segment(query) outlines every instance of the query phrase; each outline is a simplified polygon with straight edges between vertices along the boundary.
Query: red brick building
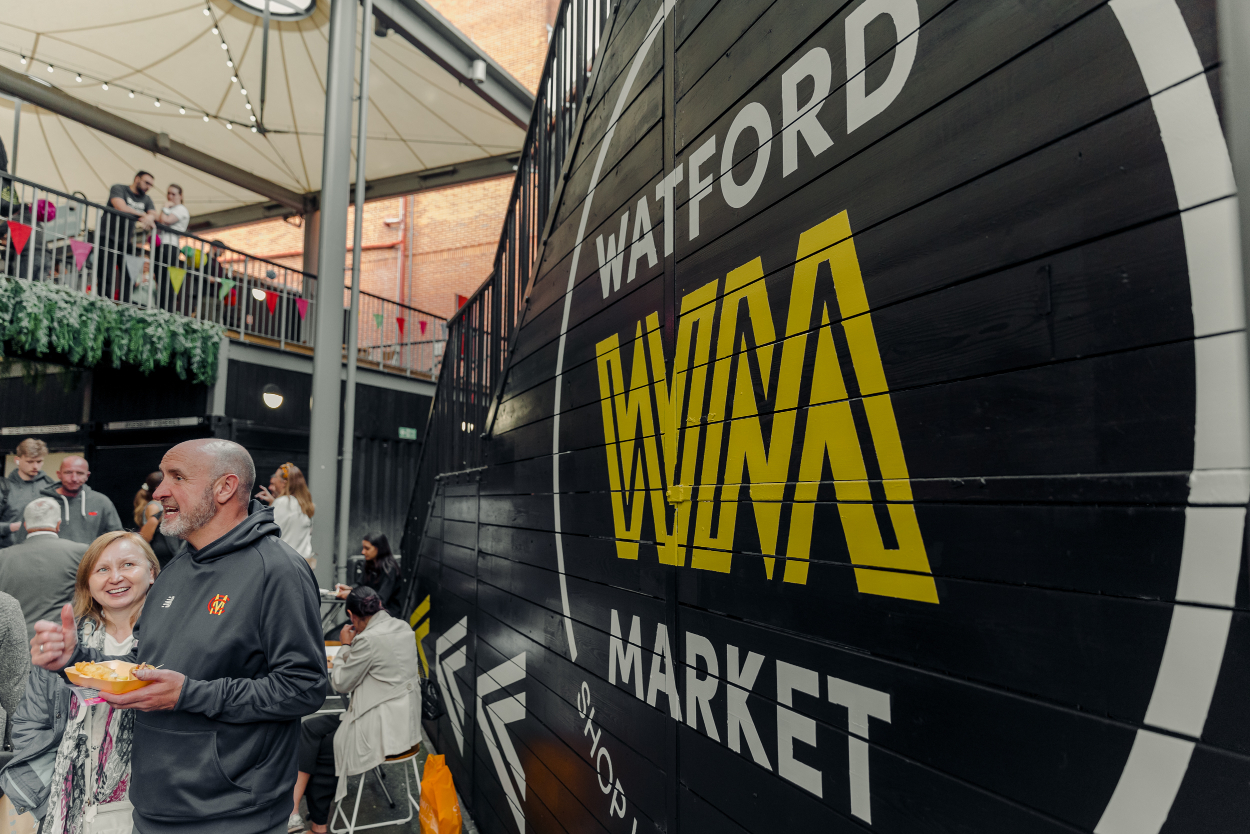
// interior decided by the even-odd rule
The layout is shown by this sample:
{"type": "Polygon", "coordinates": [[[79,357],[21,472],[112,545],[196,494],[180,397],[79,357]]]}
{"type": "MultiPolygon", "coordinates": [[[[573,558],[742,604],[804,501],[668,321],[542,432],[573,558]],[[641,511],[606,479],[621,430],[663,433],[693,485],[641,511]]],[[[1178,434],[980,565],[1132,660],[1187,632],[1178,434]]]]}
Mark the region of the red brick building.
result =
{"type": "MultiPolygon", "coordinates": [[[[471,294],[489,275],[513,182],[506,177],[369,202],[365,205],[361,289],[446,317],[455,312],[455,296],[471,294]]],[[[547,49],[548,27],[558,9],[558,0],[432,0],[434,7],[531,91],[537,90],[547,49]]],[[[272,220],[219,231],[215,237],[236,248],[298,268],[302,264],[303,230],[292,221],[272,220]]],[[[350,212],[346,232],[349,253],[345,267],[350,273],[355,214],[350,212]]]]}

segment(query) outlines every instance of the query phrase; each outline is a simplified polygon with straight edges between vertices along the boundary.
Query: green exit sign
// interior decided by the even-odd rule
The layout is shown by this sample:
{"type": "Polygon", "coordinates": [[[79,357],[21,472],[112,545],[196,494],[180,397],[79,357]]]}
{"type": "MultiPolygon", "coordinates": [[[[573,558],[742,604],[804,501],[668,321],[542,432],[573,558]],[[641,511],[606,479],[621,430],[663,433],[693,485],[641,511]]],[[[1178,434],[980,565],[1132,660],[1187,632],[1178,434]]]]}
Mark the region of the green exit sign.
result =
{"type": "Polygon", "coordinates": [[[408,427],[399,427],[398,431],[399,433],[399,439],[408,440],[418,440],[417,430],[416,428],[408,427]]]}

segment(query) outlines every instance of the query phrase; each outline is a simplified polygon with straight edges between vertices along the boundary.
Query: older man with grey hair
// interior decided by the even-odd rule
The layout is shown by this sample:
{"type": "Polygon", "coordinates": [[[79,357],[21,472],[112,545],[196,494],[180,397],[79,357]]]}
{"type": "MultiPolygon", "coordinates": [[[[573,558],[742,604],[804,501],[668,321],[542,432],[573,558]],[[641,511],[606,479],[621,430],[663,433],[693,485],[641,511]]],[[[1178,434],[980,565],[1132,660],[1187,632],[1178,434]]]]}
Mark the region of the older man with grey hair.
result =
{"type": "MultiPolygon", "coordinates": [[[[182,538],[187,544],[158,576],[134,632],[139,643],[131,660],[162,667],[135,673],[152,684],[124,695],[101,694],[116,707],[136,709],[129,799],[135,807],[134,826],[138,834],[266,834],[286,831],[295,782],[300,719],[318,709],[324,701],[327,673],[316,583],[307,563],[281,539],[270,508],[248,500],[255,480],[255,466],[245,448],[226,440],[203,439],[179,444],[166,453],[160,467],[164,477],[153,496],[164,508],[161,532],[182,538]]],[[[101,653],[78,646],[71,609],[64,608],[59,623],[39,622],[31,646],[33,663],[54,672],[80,660],[101,660],[101,653]]]]}
{"type": "Polygon", "coordinates": [[[72,600],[78,566],[88,545],[60,538],[58,534],[61,522],[61,507],[52,497],[39,497],[27,504],[22,514],[27,539],[18,544],[0,551],[0,590],[13,596],[21,607],[26,624],[29,639],[34,636],[34,625],[37,621],[57,618],[63,605],[72,600]]]}

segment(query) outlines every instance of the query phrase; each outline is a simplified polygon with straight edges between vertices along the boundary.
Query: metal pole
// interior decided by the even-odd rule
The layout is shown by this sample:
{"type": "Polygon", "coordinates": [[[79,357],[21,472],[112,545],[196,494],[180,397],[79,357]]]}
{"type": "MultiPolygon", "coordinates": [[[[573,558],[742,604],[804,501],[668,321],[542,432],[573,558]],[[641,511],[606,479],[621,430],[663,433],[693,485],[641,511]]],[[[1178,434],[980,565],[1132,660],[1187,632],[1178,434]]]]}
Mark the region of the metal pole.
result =
{"type": "Polygon", "coordinates": [[[309,447],[309,484],[314,502],[321,511],[321,520],[312,526],[312,547],[321,556],[316,572],[322,587],[331,587],[334,575],[332,557],[334,551],[338,460],[341,350],[343,345],[342,314],[343,273],[346,256],[345,231],[349,198],[351,113],[354,72],[356,9],[355,0],[331,0],[318,251],[318,269],[313,366],[313,384],[309,447]]]}
{"type": "Polygon", "coordinates": [[[264,4],[263,17],[262,57],[261,76],[259,126],[260,131],[264,133],[265,125],[264,118],[267,81],[267,62],[269,47],[270,10],[270,0],[265,0],[264,4]]]}
{"type": "Polygon", "coordinates": [[[18,146],[19,136],[20,117],[22,100],[18,99],[15,106],[14,123],[10,169],[9,173],[16,175],[17,171],[18,146]]]}
{"type": "Polygon", "coordinates": [[[348,321],[346,371],[343,424],[342,473],[340,481],[337,560],[338,582],[345,582],[350,511],[354,439],[354,415],[358,343],[359,300],[361,277],[363,211],[366,186],[366,148],[369,78],[370,34],[373,0],[363,0],[363,14],[361,30],[361,55],[360,88],[358,109],[357,164],[354,205],[354,231],[350,310],[348,321]]]}

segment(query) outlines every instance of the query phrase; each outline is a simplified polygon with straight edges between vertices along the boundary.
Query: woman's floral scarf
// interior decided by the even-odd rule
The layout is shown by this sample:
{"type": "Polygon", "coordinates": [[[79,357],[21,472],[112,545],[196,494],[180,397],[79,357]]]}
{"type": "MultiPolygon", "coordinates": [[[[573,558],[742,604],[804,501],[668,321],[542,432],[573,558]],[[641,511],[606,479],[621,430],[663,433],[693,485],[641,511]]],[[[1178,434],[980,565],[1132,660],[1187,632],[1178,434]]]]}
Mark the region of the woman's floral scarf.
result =
{"type": "MultiPolygon", "coordinates": [[[[84,834],[95,807],[127,798],[130,775],[134,717],[133,710],[115,710],[111,704],[86,705],[81,703],[76,692],[71,695],[68,722],[56,756],[47,811],[40,827],[40,834],[84,834]],[[92,722],[104,722],[103,736],[97,753],[92,753],[92,722]]],[[[78,642],[86,648],[103,650],[105,628],[84,617],[78,628],[78,642]]]]}

